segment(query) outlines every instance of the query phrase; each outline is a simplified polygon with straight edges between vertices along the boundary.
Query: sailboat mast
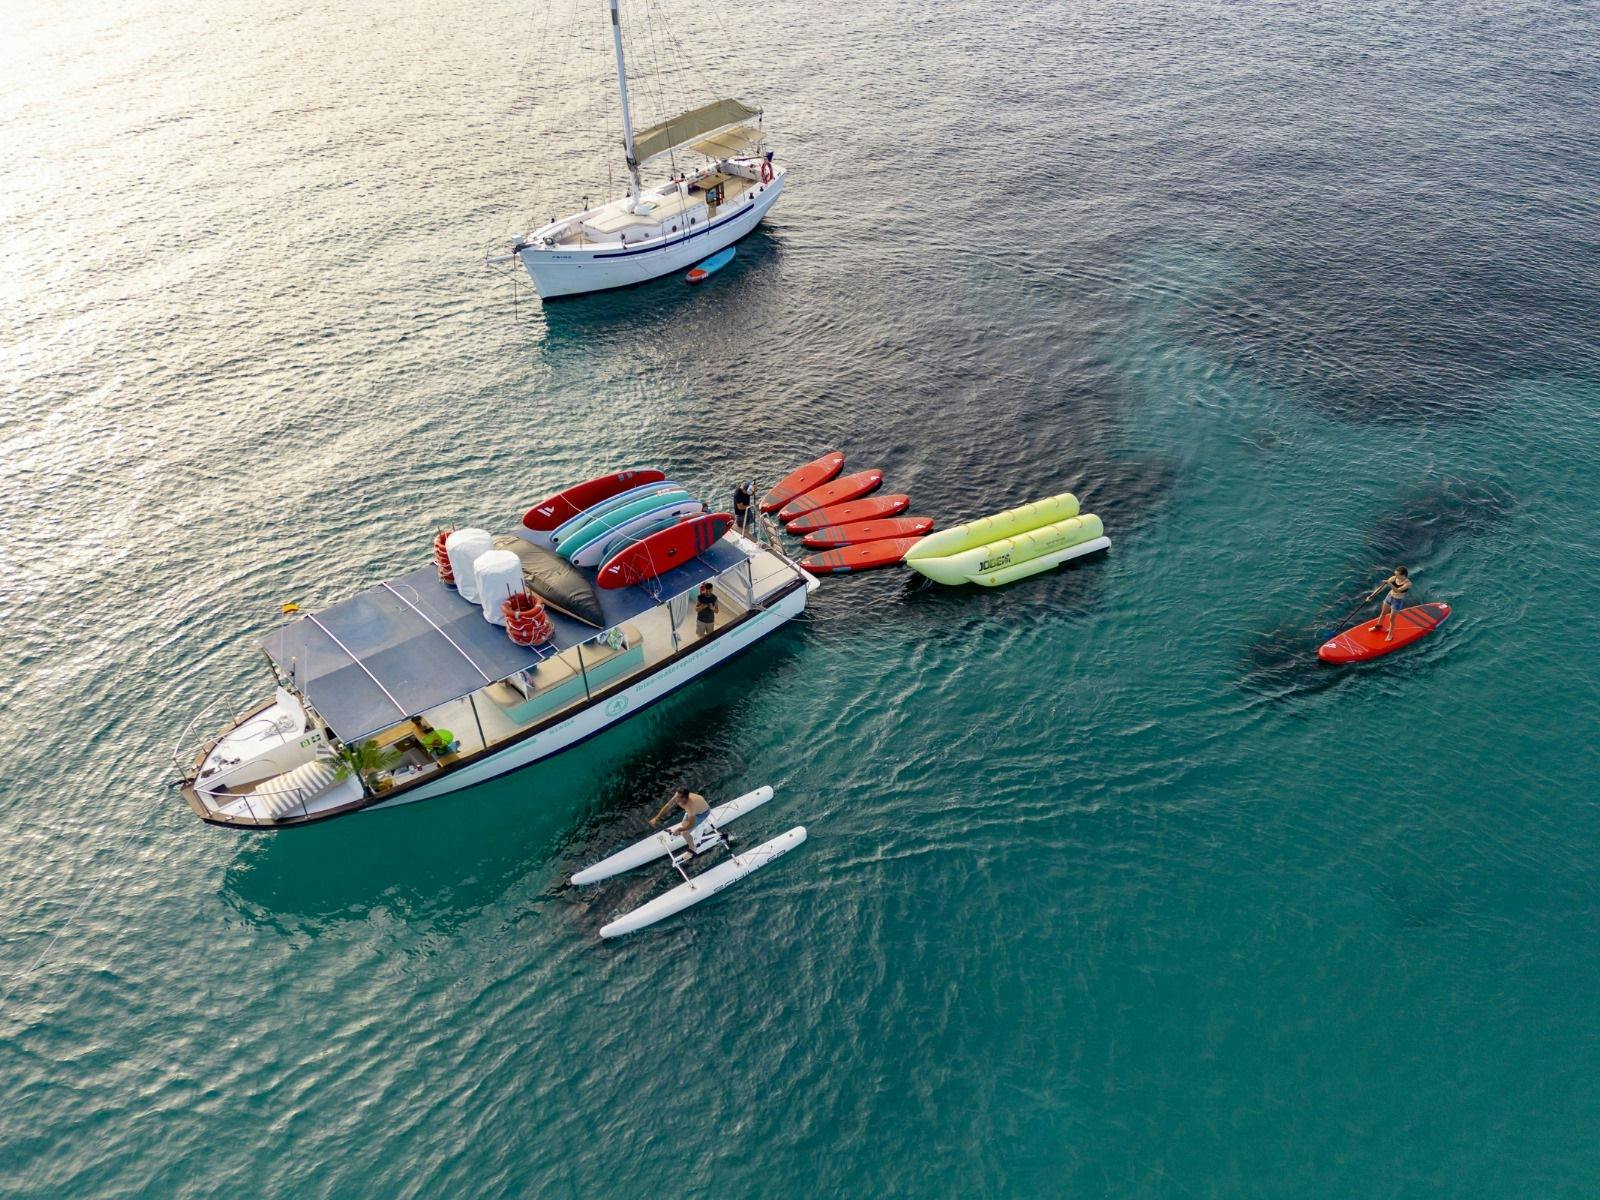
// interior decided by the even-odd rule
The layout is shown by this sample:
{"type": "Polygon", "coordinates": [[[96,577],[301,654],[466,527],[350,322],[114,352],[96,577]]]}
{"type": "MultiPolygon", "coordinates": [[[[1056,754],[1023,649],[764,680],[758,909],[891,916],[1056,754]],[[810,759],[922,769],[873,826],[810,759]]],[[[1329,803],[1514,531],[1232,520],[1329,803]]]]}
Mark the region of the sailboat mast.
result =
{"type": "Polygon", "coordinates": [[[636,204],[640,194],[638,164],[635,159],[632,125],[626,78],[626,72],[619,14],[619,0],[609,0],[609,6],[614,42],[618,84],[623,124],[626,158],[630,174],[630,202],[636,204]]]}

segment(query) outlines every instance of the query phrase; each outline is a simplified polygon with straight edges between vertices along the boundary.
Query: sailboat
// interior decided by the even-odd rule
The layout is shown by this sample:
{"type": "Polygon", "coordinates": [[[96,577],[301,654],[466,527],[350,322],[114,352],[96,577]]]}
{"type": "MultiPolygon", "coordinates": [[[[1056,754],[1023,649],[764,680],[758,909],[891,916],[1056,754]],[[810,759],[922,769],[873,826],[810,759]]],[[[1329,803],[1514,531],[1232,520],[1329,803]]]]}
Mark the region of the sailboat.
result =
{"type": "Polygon", "coordinates": [[[636,132],[633,126],[618,0],[608,0],[629,185],[627,195],[546,224],[517,242],[509,254],[490,257],[491,264],[520,258],[542,298],[549,299],[627,286],[691,267],[748,234],[764,217],[783,192],[786,170],[775,165],[760,126],[761,111],[730,97],[713,101],[636,132]],[[641,168],[656,157],[686,147],[708,161],[693,172],[672,171],[664,181],[647,189],[641,182],[641,168]]]}

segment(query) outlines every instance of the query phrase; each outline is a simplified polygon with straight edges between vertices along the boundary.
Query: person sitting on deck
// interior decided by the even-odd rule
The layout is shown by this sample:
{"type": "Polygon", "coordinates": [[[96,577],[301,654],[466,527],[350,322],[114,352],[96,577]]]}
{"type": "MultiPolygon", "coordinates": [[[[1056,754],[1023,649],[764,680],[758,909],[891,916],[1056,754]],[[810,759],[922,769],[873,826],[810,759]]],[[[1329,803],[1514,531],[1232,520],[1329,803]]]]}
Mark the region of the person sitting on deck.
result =
{"type": "Polygon", "coordinates": [[[678,807],[684,815],[683,820],[668,831],[681,837],[687,850],[691,857],[696,853],[692,831],[709,818],[710,806],[703,796],[680,787],[649,822],[652,827],[658,826],[672,808],[678,807]]]}

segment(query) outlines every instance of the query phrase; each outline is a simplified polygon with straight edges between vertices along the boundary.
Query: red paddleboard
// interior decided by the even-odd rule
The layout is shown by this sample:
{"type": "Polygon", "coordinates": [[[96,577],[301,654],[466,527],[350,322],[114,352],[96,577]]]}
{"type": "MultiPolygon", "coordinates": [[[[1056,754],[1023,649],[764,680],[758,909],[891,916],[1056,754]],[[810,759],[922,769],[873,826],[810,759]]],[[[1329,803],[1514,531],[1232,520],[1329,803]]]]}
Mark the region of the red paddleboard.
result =
{"type": "Polygon", "coordinates": [[[1451,615],[1450,605],[1443,603],[1425,603],[1400,610],[1393,618],[1393,639],[1386,642],[1384,630],[1374,628],[1375,622],[1368,620],[1337,635],[1319,648],[1318,655],[1322,661],[1337,664],[1346,664],[1380,657],[1408,645],[1433,631],[1451,615]]]}
{"type": "Polygon", "coordinates": [[[635,469],[602,476],[574,486],[560,492],[527,511],[523,519],[524,527],[534,531],[549,531],[589,508],[634,487],[665,480],[664,472],[653,469],[635,469]]]}
{"type": "Polygon", "coordinates": [[[708,549],[731,529],[734,520],[730,514],[718,513],[692,517],[625,547],[599,568],[597,580],[601,588],[614,589],[633,585],[658,576],[688,561],[708,549]]]}
{"type": "Polygon", "coordinates": [[[796,536],[822,529],[828,526],[869,521],[895,516],[909,507],[910,497],[906,494],[885,494],[839,504],[816,510],[796,519],[787,526],[787,532],[796,536]]]}
{"type": "Polygon", "coordinates": [[[882,470],[872,469],[842,477],[806,493],[788,504],[779,513],[780,520],[788,522],[807,513],[836,504],[857,499],[877,489],[882,483],[882,470]]]}
{"type": "Polygon", "coordinates": [[[773,487],[759,503],[760,511],[766,513],[774,512],[796,498],[834,478],[842,470],[845,459],[843,452],[835,451],[826,454],[791,473],[773,487]]]}
{"type": "Polygon", "coordinates": [[[921,537],[904,537],[847,546],[807,557],[799,562],[802,567],[814,574],[831,574],[846,573],[899,564],[909,549],[920,541],[921,537]]]}
{"type": "Polygon", "coordinates": [[[807,548],[820,549],[859,544],[894,538],[919,537],[931,531],[935,523],[931,517],[899,517],[824,527],[804,537],[803,543],[807,548]]]}

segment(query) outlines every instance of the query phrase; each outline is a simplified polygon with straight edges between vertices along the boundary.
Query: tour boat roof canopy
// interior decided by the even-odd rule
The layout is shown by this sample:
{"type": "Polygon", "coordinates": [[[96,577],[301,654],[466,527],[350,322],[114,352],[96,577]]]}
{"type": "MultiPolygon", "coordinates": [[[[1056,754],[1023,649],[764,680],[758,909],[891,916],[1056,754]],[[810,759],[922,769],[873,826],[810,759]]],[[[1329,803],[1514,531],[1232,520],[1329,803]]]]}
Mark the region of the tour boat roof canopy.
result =
{"type": "MultiPolygon", "coordinates": [[[[555,637],[540,648],[522,648],[511,641],[503,628],[484,620],[481,607],[440,582],[431,564],[367,589],[316,614],[307,615],[265,636],[260,644],[281,675],[300,692],[344,744],[350,744],[528,668],[550,656],[597,637],[603,632],[549,610],[555,637]]],[[[595,589],[609,630],[718,575],[749,556],[725,538],[701,554],[646,585],[617,589],[595,589]]],[[[547,544],[549,539],[520,530],[530,543],[547,544]]]]}
{"type": "Polygon", "coordinates": [[[696,152],[711,158],[723,159],[736,157],[750,153],[763,137],[762,131],[754,127],[741,125],[694,143],[691,148],[696,152]]]}
{"type": "Polygon", "coordinates": [[[634,163],[641,163],[655,156],[699,140],[722,129],[760,115],[760,110],[751,108],[732,98],[717,100],[636,132],[633,139],[634,163]]]}

